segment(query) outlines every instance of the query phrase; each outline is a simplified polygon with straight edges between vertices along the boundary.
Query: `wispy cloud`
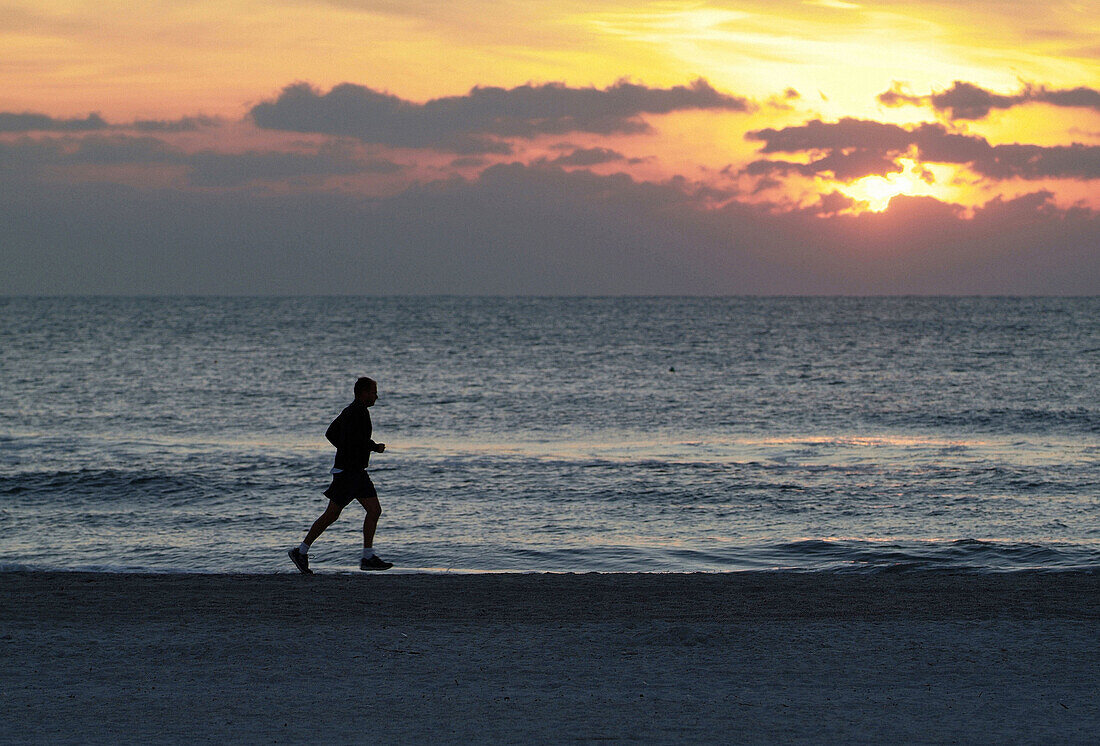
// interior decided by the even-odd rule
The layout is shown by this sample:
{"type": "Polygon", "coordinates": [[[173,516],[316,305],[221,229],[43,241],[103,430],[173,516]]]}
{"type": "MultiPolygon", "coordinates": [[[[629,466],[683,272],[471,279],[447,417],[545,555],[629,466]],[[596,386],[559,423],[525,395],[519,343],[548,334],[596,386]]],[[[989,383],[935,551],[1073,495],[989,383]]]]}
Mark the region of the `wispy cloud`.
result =
{"type": "Polygon", "coordinates": [[[929,106],[953,120],[983,120],[994,109],[1002,110],[1026,104],[1038,103],[1061,107],[1084,108],[1100,112],[1100,91],[1084,86],[1067,89],[1055,89],[1042,85],[1027,85],[1021,90],[1012,94],[997,94],[974,84],[956,80],[950,88],[918,96],[908,91],[903,84],[895,82],[891,88],[877,97],[879,102],[887,106],[900,106],[904,105],[929,106]]]}
{"type": "Polygon", "coordinates": [[[108,122],[98,113],[90,113],[82,118],[56,118],[45,114],[32,112],[0,112],[0,133],[66,132],[71,133],[92,132],[112,129],[117,130],[135,130],[145,132],[192,132],[221,125],[225,122],[221,118],[202,116],[188,116],[175,119],[159,120],[142,119],[131,122],[108,122]]]}
{"type": "Polygon", "coordinates": [[[813,120],[803,125],[779,129],[769,128],[747,132],[746,139],[764,142],[763,153],[825,153],[824,157],[805,164],[766,160],[753,162],[745,172],[755,175],[796,172],[806,175],[831,171],[841,181],[902,170],[900,166],[889,168],[894,159],[908,153],[923,162],[965,165],[977,174],[995,180],[1012,178],[1031,179],[1061,178],[1083,180],[1100,179],[1100,146],[1076,144],[1061,146],[1042,146],[1026,144],[991,145],[984,137],[947,131],[945,125],[927,123],[909,128],[874,121],[846,118],[834,123],[813,120]]]}
{"type": "Polygon", "coordinates": [[[24,113],[0,112],[0,132],[8,133],[17,132],[82,132],[100,130],[108,128],[108,124],[98,113],[92,113],[83,118],[56,118],[43,114],[26,112],[24,113]]]}
{"type": "Polygon", "coordinates": [[[612,149],[601,147],[577,148],[556,158],[547,161],[550,165],[587,167],[615,162],[624,162],[628,160],[623,154],[612,149]]]}
{"type": "Polygon", "coordinates": [[[154,136],[108,135],[93,134],[80,137],[22,138],[12,142],[0,142],[0,172],[16,178],[32,178],[44,168],[91,166],[121,166],[174,167],[180,169],[189,185],[201,187],[234,187],[256,182],[277,182],[314,176],[321,177],[363,174],[393,174],[404,167],[388,159],[362,156],[354,147],[331,141],[309,151],[266,151],[222,152],[208,149],[187,153],[154,136]]]}

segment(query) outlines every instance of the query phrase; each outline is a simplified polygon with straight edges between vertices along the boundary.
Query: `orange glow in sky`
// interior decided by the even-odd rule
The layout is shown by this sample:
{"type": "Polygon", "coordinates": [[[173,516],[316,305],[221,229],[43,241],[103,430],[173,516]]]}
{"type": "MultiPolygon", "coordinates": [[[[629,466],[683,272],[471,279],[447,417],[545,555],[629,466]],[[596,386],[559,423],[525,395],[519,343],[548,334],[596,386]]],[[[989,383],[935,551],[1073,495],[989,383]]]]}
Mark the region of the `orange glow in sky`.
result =
{"type": "MultiPolygon", "coordinates": [[[[0,111],[70,118],[97,112],[111,124],[204,115],[226,123],[218,136],[182,135],[164,140],[194,149],[253,151],[267,147],[270,137],[246,126],[249,109],[299,80],[323,92],[346,81],[417,103],[443,96],[462,96],[474,86],[515,87],[529,82],[603,88],[623,79],[662,90],[702,78],[717,90],[752,102],[747,111],[684,110],[662,115],[640,115],[645,132],[596,134],[581,131],[543,144],[612,149],[623,158],[594,168],[597,172],[622,171],[643,179],[681,178],[723,188],[738,188],[746,200],[802,199],[811,181],[821,193],[837,191],[861,203],[851,210],[884,211],[895,194],[926,195],[971,206],[1008,191],[991,188],[991,170],[1005,160],[917,163],[912,152],[889,152],[903,170],[885,174],[795,173],[792,168],[768,181],[747,179],[753,161],[776,158],[804,166],[823,152],[763,153],[745,132],[851,118],[897,125],[946,122],[951,132],[985,139],[991,146],[1021,144],[1049,147],[1100,144],[1100,107],[1031,101],[991,110],[985,117],[953,120],[918,97],[949,90],[958,80],[997,95],[1012,96],[1030,86],[1058,91],[1100,88],[1100,12],[1094,3],[1027,0],[1010,3],[961,3],[936,0],[853,2],[846,0],[748,0],[737,2],[578,0],[515,2],[476,0],[453,5],[426,0],[228,0],[210,4],[183,0],[9,0],[0,7],[0,111]],[[878,96],[900,85],[914,101],[886,106],[878,96]]],[[[1089,175],[1024,174],[1011,193],[1023,193],[1029,184],[1052,190],[1060,203],[1100,206],[1089,175]]],[[[481,159],[480,167],[524,157],[551,160],[555,153],[524,139],[481,159]]],[[[446,176],[448,158],[404,152],[404,165],[446,176]]],[[[467,159],[454,172],[470,174],[474,161],[467,159]]],[[[386,147],[364,146],[381,157],[386,147]]]]}

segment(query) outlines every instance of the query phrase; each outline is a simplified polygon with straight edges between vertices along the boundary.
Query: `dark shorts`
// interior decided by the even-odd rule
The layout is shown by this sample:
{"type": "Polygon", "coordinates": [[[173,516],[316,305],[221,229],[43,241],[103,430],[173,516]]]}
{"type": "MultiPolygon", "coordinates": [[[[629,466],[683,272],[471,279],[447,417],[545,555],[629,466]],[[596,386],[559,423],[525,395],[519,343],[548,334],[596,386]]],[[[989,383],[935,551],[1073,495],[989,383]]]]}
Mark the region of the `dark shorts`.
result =
{"type": "Polygon", "coordinates": [[[342,508],[347,506],[351,501],[363,498],[377,498],[377,492],[367,472],[363,471],[345,471],[334,475],[331,484],[324,492],[325,496],[342,508]]]}

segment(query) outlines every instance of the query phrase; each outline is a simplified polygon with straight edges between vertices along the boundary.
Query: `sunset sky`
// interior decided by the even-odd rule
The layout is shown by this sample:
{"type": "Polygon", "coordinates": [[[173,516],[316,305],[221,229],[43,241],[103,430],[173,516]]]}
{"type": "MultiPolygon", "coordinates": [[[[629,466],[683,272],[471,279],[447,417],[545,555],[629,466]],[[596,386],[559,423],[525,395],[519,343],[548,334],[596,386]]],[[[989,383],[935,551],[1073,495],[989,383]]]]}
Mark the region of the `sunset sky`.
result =
{"type": "Polygon", "coordinates": [[[540,294],[913,293],[1096,294],[1100,286],[1100,5],[1030,0],[859,2],[840,0],[721,2],[326,0],[144,0],[0,0],[0,293],[536,293],[540,294]]]}

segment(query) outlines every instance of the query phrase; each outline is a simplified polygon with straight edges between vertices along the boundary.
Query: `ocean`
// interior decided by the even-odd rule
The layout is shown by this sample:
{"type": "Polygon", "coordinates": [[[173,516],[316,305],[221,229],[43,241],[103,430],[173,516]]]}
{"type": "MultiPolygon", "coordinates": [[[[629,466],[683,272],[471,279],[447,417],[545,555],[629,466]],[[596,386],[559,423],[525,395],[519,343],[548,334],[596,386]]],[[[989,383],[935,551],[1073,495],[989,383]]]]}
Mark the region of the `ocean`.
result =
{"type": "MultiPolygon", "coordinates": [[[[379,380],[379,400],[372,411],[376,439],[388,446],[370,465],[383,508],[375,545],[398,571],[711,571],[772,570],[846,572],[1100,570],[1100,298],[470,298],[466,297],[94,298],[0,298],[0,570],[101,570],[123,572],[295,573],[286,555],[324,507],[333,451],[322,434],[349,401],[357,375],[379,380]]],[[[354,502],[312,548],[311,563],[318,572],[357,572],[362,510],[354,502]]]]}

